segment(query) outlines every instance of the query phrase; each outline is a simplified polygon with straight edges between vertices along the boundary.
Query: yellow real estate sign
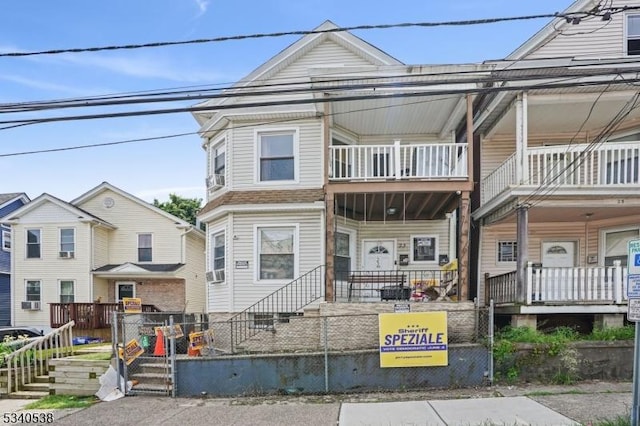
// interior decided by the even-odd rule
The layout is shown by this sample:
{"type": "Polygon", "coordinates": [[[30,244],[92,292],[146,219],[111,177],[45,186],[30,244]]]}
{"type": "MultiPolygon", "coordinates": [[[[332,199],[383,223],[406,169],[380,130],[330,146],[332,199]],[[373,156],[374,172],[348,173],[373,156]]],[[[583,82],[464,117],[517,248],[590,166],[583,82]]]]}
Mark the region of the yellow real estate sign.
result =
{"type": "Polygon", "coordinates": [[[448,366],[447,312],[415,312],[413,313],[387,313],[379,314],[379,333],[380,367],[407,367],[430,366],[448,366]]]}

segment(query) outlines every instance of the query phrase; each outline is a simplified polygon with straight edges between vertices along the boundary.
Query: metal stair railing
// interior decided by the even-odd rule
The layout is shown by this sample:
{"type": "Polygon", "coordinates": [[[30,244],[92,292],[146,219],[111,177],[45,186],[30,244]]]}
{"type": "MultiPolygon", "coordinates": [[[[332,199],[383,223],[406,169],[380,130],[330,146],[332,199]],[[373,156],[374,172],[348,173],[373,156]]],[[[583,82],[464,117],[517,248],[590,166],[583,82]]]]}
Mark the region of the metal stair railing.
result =
{"type": "Polygon", "coordinates": [[[325,265],[320,265],[277,290],[232,317],[228,320],[231,328],[231,348],[234,353],[238,344],[265,330],[273,330],[278,315],[287,315],[294,314],[310,304],[324,297],[325,291],[324,285],[325,279],[325,265]]]}

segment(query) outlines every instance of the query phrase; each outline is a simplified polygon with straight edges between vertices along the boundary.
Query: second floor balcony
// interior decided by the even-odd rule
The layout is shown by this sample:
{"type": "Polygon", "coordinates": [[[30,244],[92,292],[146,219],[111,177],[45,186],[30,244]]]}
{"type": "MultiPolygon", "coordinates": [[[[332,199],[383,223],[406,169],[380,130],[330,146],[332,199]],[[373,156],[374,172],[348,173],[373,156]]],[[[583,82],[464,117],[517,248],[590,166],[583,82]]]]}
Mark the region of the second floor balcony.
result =
{"type": "Polygon", "coordinates": [[[405,145],[396,140],[393,144],[370,145],[335,145],[329,147],[329,179],[336,182],[390,180],[466,180],[468,176],[467,155],[467,144],[448,143],[410,144],[405,145]]]}
{"type": "Polygon", "coordinates": [[[640,184],[639,176],[640,154],[640,141],[596,144],[577,144],[557,146],[548,146],[528,148],[525,153],[525,160],[520,171],[518,170],[516,152],[482,180],[481,189],[482,205],[487,204],[508,190],[522,189],[522,196],[541,187],[551,187],[555,190],[582,190],[586,195],[601,188],[609,190],[613,188],[637,188],[640,184]]]}

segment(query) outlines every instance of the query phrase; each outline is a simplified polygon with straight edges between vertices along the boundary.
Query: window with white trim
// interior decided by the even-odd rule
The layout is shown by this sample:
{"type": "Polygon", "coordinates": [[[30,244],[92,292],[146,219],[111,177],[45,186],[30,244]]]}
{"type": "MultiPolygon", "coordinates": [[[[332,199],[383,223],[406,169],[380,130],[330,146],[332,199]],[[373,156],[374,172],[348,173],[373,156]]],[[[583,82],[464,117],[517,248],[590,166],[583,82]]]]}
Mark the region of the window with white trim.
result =
{"type": "Polygon", "coordinates": [[[517,241],[499,241],[497,249],[498,250],[497,257],[497,262],[515,262],[517,259],[517,241]]]}
{"type": "Polygon", "coordinates": [[[60,290],[60,303],[74,303],[74,280],[59,280],[60,290]]]}
{"type": "Polygon", "coordinates": [[[27,258],[41,258],[41,229],[26,229],[27,238],[26,249],[27,258]]]}
{"type": "Polygon", "coordinates": [[[11,230],[6,229],[2,229],[2,250],[5,251],[11,251],[11,236],[12,238],[11,230]]]}
{"type": "Polygon", "coordinates": [[[117,302],[121,302],[123,298],[135,298],[135,282],[117,282],[117,302]]]}
{"type": "Polygon", "coordinates": [[[138,235],[138,262],[152,262],[152,233],[142,233],[138,235]]]}
{"type": "Polygon", "coordinates": [[[225,231],[214,233],[211,234],[211,242],[212,246],[211,257],[211,271],[221,271],[221,275],[222,281],[224,281],[225,267],[225,231]]]}
{"type": "Polygon", "coordinates": [[[295,180],[295,132],[291,131],[283,132],[262,132],[258,133],[258,177],[260,182],[275,181],[290,181],[295,180]]]}
{"type": "Polygon", "coordinates": [[[640,55],[640,14],[630,14],[626,16],[626,47],[627,55],[631,56],[640,55]]]}
{"type": "Polygon", "coordinates": [[[411,262],[437,262],[438,258],[438,254],[437,245],[438,241],[436,236],[422,235],[411,236],[411,262]]]}
{"type": "Polygon", "coordinates": [[[296,227],[258,227],[257,229],[259,266],[258,264],[258,278],[261,280],[280,280],[293,279],[295,272],[295,249],[296,227]]]}
{"type": "Polygon", "coordinates": [[[60,231],[60,257],[74,257],[75,249],[75,228],[61,228],[60,231]]]}
{"type": "Polygon", "coordinates": [[[225,186],[226,155],[226,144],[224,138],[221,142],[214,145],[210,149],[210,167],[209,171],[210,175],[207,180],[207,188],[212,191],[214,191],[225,186]]]}
{"type": "Polygon", "coordinates": [[[27,280],[26,282],[25,295],[25,301],[32,301],[41,302],[41,281],[37,280],[27,280]]]}

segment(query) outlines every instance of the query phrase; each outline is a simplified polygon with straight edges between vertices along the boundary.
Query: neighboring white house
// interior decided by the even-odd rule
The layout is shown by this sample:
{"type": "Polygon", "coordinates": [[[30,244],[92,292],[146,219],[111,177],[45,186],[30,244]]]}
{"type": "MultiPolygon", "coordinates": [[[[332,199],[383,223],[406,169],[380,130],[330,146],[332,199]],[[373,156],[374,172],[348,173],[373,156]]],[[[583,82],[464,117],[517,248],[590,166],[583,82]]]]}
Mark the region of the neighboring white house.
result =
{"type": "Polygon", "coordinates": [[[186,222],[128,193],[105,182],[68,203],[46,193],[4,218],[4,223],[11,225],[13,234],[12,279],[13,323],[17,325],[44,325],[50,323],[50,303],[52,312],[56,304],[101,303],[116,303],[124,297],[140,297],[143,304],[154,305],[161,310],[199,312],[204,310],[206,297],[204,257],[205,239],[203,232],[186,222]]]}
{"type": "MultiPolygon", "coordinates": [[[[458,128],[468,110],[464,94],[433,97],[415,95],[416,83],[433,74],[432,82],[453,71],[464,71],[467,76],[485,69],[483,65],[451,67],[408,66],[348,32],[322,32],[338,28],[328,21],[316,29],[320,33],[304,36],[252,72],[226,92],[236,96],[202,103],[196,115],[208,161],[206,175],[208,201],[197,217],[207,225],[208,311],[222,313],[238,312],[293,281],[291,295],[283,291],[278,304],[265,310],[275,314],[296,312],[312,299],[333,301],[384,300],[384,286],[401,283],[406,287],[420,280],[440,280],[440,264],[459,258],[461,299],[468,298],[468,246],[472,156],[466,145],[467,128],[458,128]],[[297,302],[295,286],[307,286],[310,279],[317,280],[310,298],[297,302]],[[348,283],[355,274],[379,276],[356,289],[348,283]],[[268,101],[269,106],[254,106],[268,101]]],[[[472,84],[450,82],[452,76],[441,87],[476,87],[472,84]]]]}
{"type": "Polygon", "coordinates": [[[476,116],[475,125],[481,167],[475,170],[480,192],[472,214],[479,226],[473,242],[480,291],[496,301],[498,314],[512,315],[515,324],[536,324],[537,316],[564,313],[590,315],[600,324],[621,324],[626,310],[627,241],[640,238],[640,116],[637,81],[640,55],[640,10],[624,8],[640,7],[638,0],[604,2],[581,0],[574,3],[565,13],[574,13],[574,19],[556,18],[502,61],[492,62],[497,84],[514,90],[488,93],[475,101],[485,109],[476,116]],[[596,6],[613,9],[599,10],[596,6]]]}

